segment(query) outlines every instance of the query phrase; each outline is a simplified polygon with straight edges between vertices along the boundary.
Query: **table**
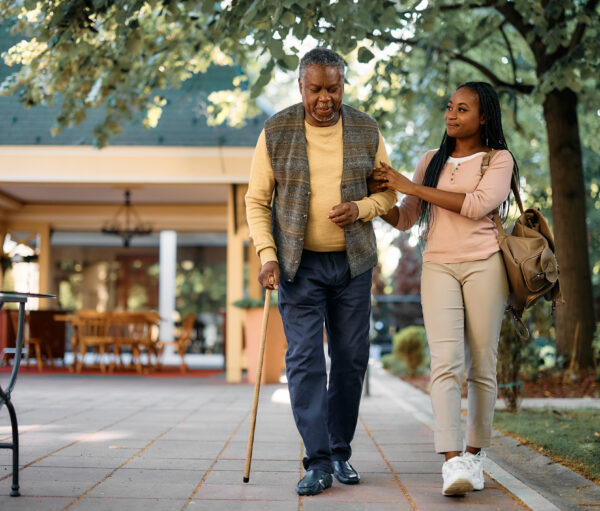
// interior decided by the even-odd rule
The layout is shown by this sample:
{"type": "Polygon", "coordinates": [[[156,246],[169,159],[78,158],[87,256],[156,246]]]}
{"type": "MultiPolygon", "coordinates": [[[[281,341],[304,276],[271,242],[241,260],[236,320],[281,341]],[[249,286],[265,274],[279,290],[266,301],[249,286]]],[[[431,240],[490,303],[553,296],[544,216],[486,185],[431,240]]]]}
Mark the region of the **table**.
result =
{"type": "Polygon", "coordinates": [[[152,336],[152,326],[160,324],[160,317],[157,313],[145,312],[111,311],[99,312],[92,310],[80,310],[72,314],[57,314],[53,316],[56,321],[63,321],[71,323],[73,327],[71,342],[74,358],[70,370],[80,373],[83,368],[83,360],[88,348],[97,349],[100,355],[100,368],[103,373],[107,371],[104,356],[112,351],[113,359],[108,368],[108,372],[114,372],[116,363],[120,363],[123,348],[130,349],[132,353],[132,360],[138,373],[142,373],[152,368],[151,357],[155,358],[154,368],[158,366],[158,344],[152,336]],[[141,354],[144,349],[147,353],[148,363],[145,367],[141,362],[141,354]]]}
{"type": "Polygon", "coordinates": [[[18,463],[19,447],[18,426],[16,414],[11,399],[11,394],[15,384],[20,366],[23,343],[23,336],[25,312],[25,304],[29,298],[56,298],[56,295],[25,293],[20,293],[9,291],[0,291],[0,308],[7,302],[14,303],[18,303],[19,307],[18,312],[18,323],[16,344],[14,362],[8,384],[4,389],[0,385],[0,409],[6,405],[10,418],[12,433],[12,442],[6,442],[0,443],[0,449],[11,449],[13,452],[13,470],[12,474],[13,478],[10,496],[19,496],[18,463]]]}

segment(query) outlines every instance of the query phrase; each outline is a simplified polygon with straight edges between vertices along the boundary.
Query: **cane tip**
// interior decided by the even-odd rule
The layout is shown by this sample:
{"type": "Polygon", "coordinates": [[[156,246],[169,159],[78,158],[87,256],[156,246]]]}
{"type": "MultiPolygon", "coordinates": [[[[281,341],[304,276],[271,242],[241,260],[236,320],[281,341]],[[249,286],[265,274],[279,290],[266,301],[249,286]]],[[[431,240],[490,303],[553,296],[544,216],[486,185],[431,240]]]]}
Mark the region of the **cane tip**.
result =
{"type": "Polygon", "coordinates": [[[243,481],[244,483],[248,483],[249,481],[249,477],[243,477],[243,481]]]}

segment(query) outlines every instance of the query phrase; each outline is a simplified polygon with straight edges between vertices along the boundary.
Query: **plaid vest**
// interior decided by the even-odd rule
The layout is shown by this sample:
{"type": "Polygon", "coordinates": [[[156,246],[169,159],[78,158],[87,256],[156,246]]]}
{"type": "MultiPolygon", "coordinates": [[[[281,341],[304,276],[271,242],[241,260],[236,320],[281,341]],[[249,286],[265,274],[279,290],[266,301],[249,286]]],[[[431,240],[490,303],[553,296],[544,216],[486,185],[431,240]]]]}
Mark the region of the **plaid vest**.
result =
{"type": "MultiPolygon", "coordinates": [[[[265,122],[266,143],[275,179],[275,188],[272,213],[273,234],[276,245],[282,279],[292,282],[298,269],[304,244],[304,238],[309,209],[310,191],[310,177],[304,126],[305,113],[303,104],[299,103],[277,113],[265,122]]],[[[343,122],[343,169],[341,183],[341,196],[343,202],[360,200],[368,195],[367,179],[373,168],[379,141],[379,132],[376,122],[369,116],[343,103],[341,111],[343,122]]],[[[357,276],[377,265],[377,248],[372,223],[359,220],[344,228],[347,255],[352,278],[357,276]]]]}

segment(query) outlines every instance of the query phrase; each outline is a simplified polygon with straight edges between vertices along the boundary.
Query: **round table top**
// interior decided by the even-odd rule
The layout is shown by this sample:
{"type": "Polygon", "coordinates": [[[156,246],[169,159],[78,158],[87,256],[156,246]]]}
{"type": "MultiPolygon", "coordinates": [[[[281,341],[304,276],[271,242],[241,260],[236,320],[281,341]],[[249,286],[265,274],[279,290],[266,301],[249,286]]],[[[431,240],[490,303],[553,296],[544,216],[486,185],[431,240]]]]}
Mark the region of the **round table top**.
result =
{"type": "Polygon", "coordinates": [[[29,293],[12,291],[0,290],[0,298],[9,297],[32,298],[56,298],[56,295],[49,294],[29,293]]]}

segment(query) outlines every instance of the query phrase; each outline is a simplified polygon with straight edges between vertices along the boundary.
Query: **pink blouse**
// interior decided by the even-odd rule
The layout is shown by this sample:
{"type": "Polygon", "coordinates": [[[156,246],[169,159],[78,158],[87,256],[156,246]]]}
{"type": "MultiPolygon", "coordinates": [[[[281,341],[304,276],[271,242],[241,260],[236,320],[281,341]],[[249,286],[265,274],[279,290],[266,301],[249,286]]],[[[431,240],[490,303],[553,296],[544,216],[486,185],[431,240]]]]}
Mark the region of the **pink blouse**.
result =
{"type": "MultiPolygon", "coordinates": [[[[499,250],[497,239],[497,230],[490,214],[509,196],[513,165],[513,158],[508,150],[500,150],[494,155],[484,176],[481,175],[481,164],[484,152],[462,158],[449,158],[441,172],[437,189],[466,194],[460,213],[456,213],[432,204],[433,221],[426,239],[426,247],[422,257],[424,262],[431,261],[449,263],[486,259],[499,250]]],[[[406,195],[399,205],[399,220],[396,227],[404,231],[410,229],[418,219],[419,198],[406,195]]],[[[412,181],[421,185],[428,164],[437,150],[431,150],[426,153],[417,166],[412,181]]]]}

